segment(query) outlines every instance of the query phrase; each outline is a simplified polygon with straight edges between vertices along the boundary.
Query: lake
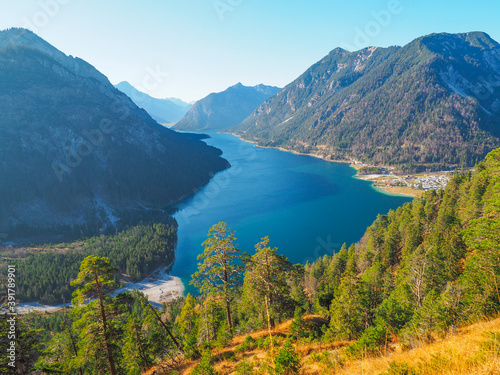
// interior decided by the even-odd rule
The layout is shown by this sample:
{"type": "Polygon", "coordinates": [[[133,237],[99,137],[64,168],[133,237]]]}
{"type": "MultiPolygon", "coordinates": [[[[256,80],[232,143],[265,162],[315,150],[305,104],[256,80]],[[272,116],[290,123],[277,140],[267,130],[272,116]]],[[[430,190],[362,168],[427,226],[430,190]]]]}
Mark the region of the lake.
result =
{"type": "Polygon", "coordinates": [[[193,288],[187,285],[197,268],[197,257],[203,250],[201,244],[207,237],[208,231],[213,224],[223,221],[236,231],[238,249],[253,254],[254,246],[263,236],[270,236],[270,246],[278,248],[278,252],[285,255],[294,263],[305,263],[327,254],[331,255],[345,243],[350,244],[359,241],[366,229],[375,219],[378,213],[384,213],[412,200],[408,197],[392,196],[375,190],[370,182],[354,179],[355,170],[347,164],[328,162],[318,158],[271,149],[258,148],[229,134],[209,134],[212,138],[203,140],[208,144],[221,149],[224,157],[231,163],[232,167],[215,175],[209,183],[193,196],[181,204],[174,216],[178,222],[178,243],[175,262],[170,274],[181,278],[188,292],[193,292],[193,288]]]}

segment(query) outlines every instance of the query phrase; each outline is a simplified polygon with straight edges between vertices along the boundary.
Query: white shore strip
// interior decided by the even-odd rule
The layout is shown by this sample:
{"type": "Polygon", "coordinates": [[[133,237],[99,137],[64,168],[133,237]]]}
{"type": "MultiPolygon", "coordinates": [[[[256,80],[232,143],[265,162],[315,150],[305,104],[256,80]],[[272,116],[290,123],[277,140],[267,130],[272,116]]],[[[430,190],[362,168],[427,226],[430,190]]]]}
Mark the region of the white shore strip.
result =
{"type": "MultiPolygon", "coordinates": [[[[169,302],[175,299],[183,296],[185,288],[180,278],[166,274],[167,265],[157,270],[152,274],[140,282],[135,283],[129,282],[123,287],[115,291],[113,295],[136,289],[147,295],[150,301],[156,304],[160,304],[165,302],[169,302]]],[[[34,302],[17,304],[17,313],[21,314],[25,314],[33,311],[52,312],[56,311],[70,305],[71,304],[53,306],[49,305],[44,305],[34,302]]]]}
{"type": "Polygon", "coordinates": [[[48,312],[53,312],[63,308],[72,305],[68,303],[69,304],[62,305],[64,304],[58,305],[43,305],[36,302],[29,302],[25,303],[21,303],[17,305],[17,309],[16,310],[18,314],[26,314],[33,311],[48,312]]]}
{"type": "Polygon", "coordinates": [[[154,273],[138,283],[129,283],[114,292],[113,295],[131,290],[136,289],[148,296],[149,301],[158,303],[169,302],[177,298],[182,297],[185,289],[181,279],[177,277],[169,275],[166,272],[167,267],[162,267],[154,272],[154,273]]]}

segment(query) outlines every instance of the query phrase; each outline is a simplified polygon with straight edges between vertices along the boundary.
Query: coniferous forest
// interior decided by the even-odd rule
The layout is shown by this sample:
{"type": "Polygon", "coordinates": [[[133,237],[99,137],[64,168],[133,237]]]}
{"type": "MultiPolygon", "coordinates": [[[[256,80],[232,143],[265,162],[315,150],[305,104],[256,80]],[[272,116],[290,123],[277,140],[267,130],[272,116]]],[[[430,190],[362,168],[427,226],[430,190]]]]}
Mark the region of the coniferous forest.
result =
{"type": "Polygon", "coordinates": [[[16,286],[17,290],[17,297],[21,301],[36,301],[47,304],[69,303],[74,289],[69,283],[77,276],[81,261],[88,255],[106,256],[119,271],[116,276],[117,281],[121,275],[135,281],[142,279],[158,268],[159,264],[171,264],[174,260],[174,252],[177,241],[177,223],[172,218],[162,223],[135,226],[115,235],[103,235],[67,244],[47,246],[39,248],[22,248],[4,252],[0,265],[4,275],[7,274],[7,264],[15,265],[19,272],[16,286]]]}
{"type": "MultiPolygon", "coordinates": [[[[344,245],[338,253],[304,265],[290,263],[265,235],[254,249],[238,249],[237,235],[225,222],[215,224],[208,234],[192,283],[200,293],[159,306],[152,306],[139,292],[110,295],[117,287],[115,274],[128,264],[126,258],[117,261],[112,251],[114,243],[123,244],[126,238],[135,238],[130,233],[104,240],[97,238],[88,241],[95,252],[81,260],[78,274],[71,282],[73,307],[51,314],[28,314],[19,320],[18,373],[25,374],[36,370],[40,373],[93,374],[139,374],[154,368],[157,373],[224,374],[218,367],[221,362],[233,364],[234,374],[299,374],[307,363],[305,357],[318,364],[318,374],[330,374],[347,366],[355,359],[387,355],[397,346],[404,352],[446,338],[468,324],[496,317],[500,309],[499,277],[500,219],[500,148],[493,151],[469,173],[456,176],[444,191],[430,191],[420,198],[384,215],[379,215],[358,243],[344,245]],[[259,350],[264,357],[245,355],[259,350]],[[323,348],[313,355],[306,348],[323,348]],[[287,334],[280,334],[283,324],[287,324],[287,334]]],[[[464,368],[498,360],[499,335],[493,332],[484,338],[474,363],[464,363],[464,368]]],[[[389,362],[388,374],[428,374],[431,367],[446,362],[441,357],[417,364],[389,362]]],[[[147,235],[167,236],[168,227],[141,229],[147,235]]],[[[143,272],[148,266],[145,260],[143,266],[127,272],[143,272]]],[[[135,259],[135,253],[131,250],[129,259],[135,259]]]]}

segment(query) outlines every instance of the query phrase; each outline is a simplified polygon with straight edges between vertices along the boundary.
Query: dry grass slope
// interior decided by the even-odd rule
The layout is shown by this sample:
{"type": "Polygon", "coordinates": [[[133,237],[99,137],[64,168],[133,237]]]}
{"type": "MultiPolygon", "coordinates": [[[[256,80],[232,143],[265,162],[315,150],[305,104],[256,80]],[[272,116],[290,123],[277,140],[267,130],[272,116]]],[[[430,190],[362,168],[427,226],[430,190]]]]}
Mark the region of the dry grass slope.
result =
{"type": "Polygon", "coordinates": [[[350,362],[342,369],[334,373],[343,375],[358,374],[409,374],[435,375],[462,374],[500,374],[500,341],[488,339],[488,333],[492,332],[500,334],[500,318],[491,321],[479,323],[459,329],[458,333],[442,340],[408,351],[402,351],[400,347],[396,346],[395,351],[389,355],[376,358],[372,358],[350,362]]]}
{"type": "MultiPolygon", "coordinates": [[[[477,323],[460,329],[454,334],[421,347],[405,351],[396,343],[387,355],[354,360],[348,358],[344,350],[351,342],[311,343],[299,343],[294,346],[301,359],[301,375],[329,375],[333,374],[346,375],[372,374],[389,375],[441,375],[462,374],[473,375],[500,374],[500,318],[490,321],[477,323]]],[[[254,374],[267,374],[266,365],[272,366],[274,357],[279,349],[279,344],[273,352],[256,348],[242,353],[235,353],[235,349],[245,341],[246,335],[234,337],[230,346],[213,352],[216,361],[214,368],[222,375],[252,375],[236,371],[237,366],[244,360],[254,366],[254,374]]],[[[291,320],[277,326],[272,333],[282,344],[290,328],[291,320]]],[[[189,375],[199,361],[187,361],[178,370],[178,374],[189,375]]],[[[264,330],[250,334],[255,339],[269,336],[268,330],[264,330]]],[[[322,318],[318,316],[307,316],[307,321],[319,323],[322,318]]],[[[160,374],[152,369],[145,375],[160,374]]]]}

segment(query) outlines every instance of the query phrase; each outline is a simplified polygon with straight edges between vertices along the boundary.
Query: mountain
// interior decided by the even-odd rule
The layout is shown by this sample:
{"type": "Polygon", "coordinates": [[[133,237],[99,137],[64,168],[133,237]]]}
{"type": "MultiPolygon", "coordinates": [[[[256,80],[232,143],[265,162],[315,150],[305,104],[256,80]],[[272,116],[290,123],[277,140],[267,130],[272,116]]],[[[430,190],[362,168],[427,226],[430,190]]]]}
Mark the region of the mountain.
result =
{"type": "Polygon", "coordinates": [[[125,81],[115,85],[115,87],[130,97],[137,106],[146,110],[154,120],[163,124],[174,123],[180,120],[187,112],[191,108],[190,104],[186,103],[179,99],[174,98],[164,99],[160,99],[154,98],[145,93],[138,90],[129,83],[125,81]]]}
{"type": "Polygon", "coordinates": [[[217,172],[229,166],[228,162],[220,157],[221,151],[193,138],[172,131],[158,124],[143,110],[139,108],[124,94],[112,86],[107,78],[83,60],[66,56],[30,31],[22,29],[10,29],[0,32],[0,189],[0,232],[3,238],[11,236],[22,228],[46,228],[62,227],[102,229],[127,218],[175,203],[199,189],[217,172]]]}
{"type": "Polygon", "coordinates": [[[300,152],[318,154],[332,160],[355,159],[374,164],[404,165],[408,167],[436,163],[473,165],[495,147],[500,145],[500,45],[483,32],[462,34],[433,34],[419,38],[403,47],[378,48],[373,46],[353,53],[337,48],[311,67],[297,79],[259,107],[239,125],[228,130],[263,146],[284,148],[300,152]]]}
{"type": "Polygon", "coordinates": [[[276,94],[280,89],[276,87],[261,85],[249,87],[239,83],[220,93],[213,93],[202,99],[196,102],[186,115],[173,128],[177,130],[222,130],[240,123],[256,109],[261,104],[271,96],[276,94]]]}
{"type": "Polygon", "coordinates": [[[167,100],[172,102],[177,105],[183,107],[188,107],[188,109],[186,111],[191,107],[193,103],[187,103],[180,99],[172,97],[168,97],[170,98],[165,98],[162,100],[167,100]]]}

